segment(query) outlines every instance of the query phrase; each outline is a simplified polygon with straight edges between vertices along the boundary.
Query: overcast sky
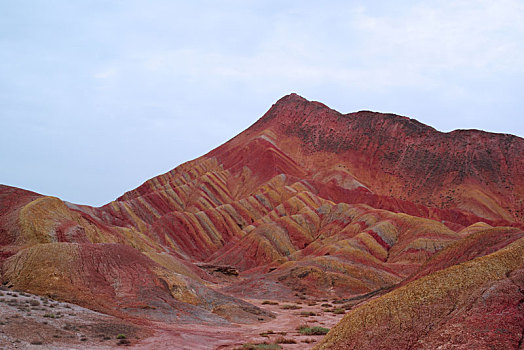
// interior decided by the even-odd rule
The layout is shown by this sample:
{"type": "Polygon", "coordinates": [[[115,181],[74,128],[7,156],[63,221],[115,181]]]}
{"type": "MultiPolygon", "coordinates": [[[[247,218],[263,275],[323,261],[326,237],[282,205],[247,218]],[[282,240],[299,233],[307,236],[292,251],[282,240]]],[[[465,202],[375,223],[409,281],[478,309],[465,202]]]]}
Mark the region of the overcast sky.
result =
{"type": "Polygon", "coordinates": [[[150,178],[207,152],[239,133],[257,120],[281,96],[295,92],[311,100],[318,100],[343,113],[365,109],[409,116],[443,131],[467,127],[524,136],[524,2],[508,0],[478,1],[280,1],[262,0],[214,1],[2,0],[0,6],[0,182],[83,204],[103,205],[150,178]]]}

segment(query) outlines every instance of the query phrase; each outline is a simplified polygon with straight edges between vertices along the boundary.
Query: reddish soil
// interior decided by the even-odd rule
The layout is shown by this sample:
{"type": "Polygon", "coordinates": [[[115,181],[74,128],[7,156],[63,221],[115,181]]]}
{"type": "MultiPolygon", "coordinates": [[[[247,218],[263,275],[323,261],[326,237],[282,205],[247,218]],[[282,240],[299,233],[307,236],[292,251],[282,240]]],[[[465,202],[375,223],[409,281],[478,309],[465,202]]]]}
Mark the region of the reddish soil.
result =
{"type": "Polygon", "coordinates": [[[342,318],[343,314],[338,314],[322,311],[330,308],[320,306],[324,304],[329,304],[335,307],[338,305],[325,301],[299,300],[295,303],[280,302],[276,305],[267,305],[261,300],[247,299],[251,303],[274,313],[277,317],[271,321],[245,325],[237,325],[229,327],[218,326],[208,326],[200,324],[193,324],[181,325],[161,323],[154,323],[155,332],[153,336],[139,341],[134,347],[142,349],[173,349],[175,343],[177,349],[219,349],[224,350],[239,349],[245,344],[260,344],[265,343],[274,344],[279,338],[297,342],[293,344],[279,344],[284,349],[311,349],[324,335],[302,335],[296,330],[300,325],[318,326],[330,329],[342,318]],[[283,305],[293,305],[301,309],[283,309],[283,305]],[[313,313],[317,316],[306,316],[305,313],[313,313]]]}
{"type": "Polygon", "coordinates": [[[89,310],[76,305],[2,287],[0,298],[0,349],[62,349],[66,348],[85,349],[107,349],[123,345],[139,349],[220,349],[227,350],[241,348],[245,344],[276,343],[280,338],[295,344],[280,344],[285,349],[309,349],[321,339],[324,335],[302,335],[297,329],[300,325],[318,326],[330,329],[340,320],[345,312],[344,305],[327,300],[297,299],[293,302],[287,302],[268,300],[248,299],[244,300],[272,313],[277,317],[269,321],[263,321],[252,324],[233,324],[229,326],[222,326],[207,324],[152,322],[129,319],[128,321],[89,310]],[[125,340],[118,339],[120,334],[125,335],[125,340]],[[339,309],[336,313],[330,312],[339,309]]]}

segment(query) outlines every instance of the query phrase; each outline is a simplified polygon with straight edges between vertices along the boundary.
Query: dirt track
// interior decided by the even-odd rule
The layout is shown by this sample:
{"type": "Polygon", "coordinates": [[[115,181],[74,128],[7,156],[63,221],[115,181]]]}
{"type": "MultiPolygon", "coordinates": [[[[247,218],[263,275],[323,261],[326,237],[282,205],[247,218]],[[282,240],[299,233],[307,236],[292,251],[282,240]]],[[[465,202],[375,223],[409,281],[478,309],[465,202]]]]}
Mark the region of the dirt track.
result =
{"type": "Polygon", "coordinates": [[[315,301],[315,305],[306,305],[307,301],[298,301],[302,304],[280,302],[276,305],[263,305],[263,300],[254,300],[246,299],[251,303],[274,313],[276,318],[268,322],[246,325],[241,325],[229,327],[220,327],[201,325],[154,324],[156,329],[154,335],[135,344],[132,348],[143,349],[213,349],[228,350],[241,348],[245,344],[274,343],[278,338],[297,342],[293,344],[279,344],[284,349],[308,349],[314,346],[323,336],[302,335],[296,330],[298,326],[306,324],[310,326],[320,326],[331,329],[344,315],[321,311],[327,308],[320,306],[329,302],[315,301]],[[283,309],[283,305],[295,305],[301,309],[283,309]],[[304,316],[300,314],[310,312],[317,314],[319,316],[304,316]],[[266,333],[270,334],[260,335],[266,333]]]}

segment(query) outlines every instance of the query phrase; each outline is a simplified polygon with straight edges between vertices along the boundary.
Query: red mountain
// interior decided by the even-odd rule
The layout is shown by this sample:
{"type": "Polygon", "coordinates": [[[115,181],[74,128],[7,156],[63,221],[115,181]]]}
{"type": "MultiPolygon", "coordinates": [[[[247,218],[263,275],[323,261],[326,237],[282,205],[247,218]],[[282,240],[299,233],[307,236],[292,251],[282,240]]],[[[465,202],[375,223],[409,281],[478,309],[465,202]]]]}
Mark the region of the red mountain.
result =
{"type": "Polygon", "coordinates": [[[51,296],[119,317],[181,323],[216,324],[264,322],[276,316],[242,300],[248,298],[287,300],[334,298],[345,303],[349,312],[318,348],[435,348],[439,346],[517,348],[522,342],[524,319],[522,309],[524,234],[524,140],[517,136],[462,129],[445,134],[407,117],[365,111],[343,114],[294,94],[281,98],[265,115],[243,133],[205,155],[158,176],[101,208],[76,205],[7,186],[0,186],[0,260],[3,284],[32,293],[51,296]]]}

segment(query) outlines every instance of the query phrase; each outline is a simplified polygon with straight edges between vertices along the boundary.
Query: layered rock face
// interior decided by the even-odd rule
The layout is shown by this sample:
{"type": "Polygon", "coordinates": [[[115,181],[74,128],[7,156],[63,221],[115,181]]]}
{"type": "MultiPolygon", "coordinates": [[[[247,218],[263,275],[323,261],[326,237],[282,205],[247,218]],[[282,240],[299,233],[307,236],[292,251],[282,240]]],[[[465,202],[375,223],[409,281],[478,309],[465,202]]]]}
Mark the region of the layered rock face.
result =
{"type": "Polygon", "coordinates": [[[244,132],[209,153],[150,180],[105,206],[95,208],[71,203],[6,186],[0,186],[0,259],[3,282],[34,293],[48,294],[117,316],[181,322],[254,322],[273,316],[240,300],[240,296],[287,299],[298,293],[319,297],[356,298],[361,301],[327,337],[320,348],[387,348],[390,340],[400,348],[433,348],[441,345],[468,348],[491,343],[517,349],[524,329],[522,284],[524,220],[524,140],[516,136],[463,129],[445,134],[407,117],[365,111],[343,114],[293,94],[281,98],[262,118],[244,132]],[[216,271],[235,271],[234,276],[218,277],[216,271]],[[499,336],[502,328],[512,335],[508,337],[499,336]]]}

